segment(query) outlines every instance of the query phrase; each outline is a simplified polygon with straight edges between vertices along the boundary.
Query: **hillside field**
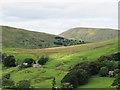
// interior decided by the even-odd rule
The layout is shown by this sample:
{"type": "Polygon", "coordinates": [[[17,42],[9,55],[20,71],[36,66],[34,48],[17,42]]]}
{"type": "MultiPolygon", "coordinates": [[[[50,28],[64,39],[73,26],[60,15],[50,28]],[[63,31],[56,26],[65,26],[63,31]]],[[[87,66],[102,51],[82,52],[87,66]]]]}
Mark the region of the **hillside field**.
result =
{"type": "MultiPolygon", "coordinates": [[[[56,79],[56,83],[57,87],[60,87],[61,83],[60,83],[62,78],[67,74],[68,70],[78,63],[86,61],[90,61],[95,60],[102,55],[108,55],[114,53],[118,51],[118,39],[116,38],[111,40],[96,43],[92,43],[80,45],[76,45],[72,46],[51,48],[43,49],[30,49],[12,48],[3,48],[3,52],[8,54],[9,55],[14,55],[18,63],[20,63],[26,58],[30,58],[30,57],[36,60],[37,62],[37,57],[39,57],[43,55],[48,55],[49,57],[49,61],[41,68],[28,68],[18,71],[18,67],[16,67],[5,69],[2,71],[3,75],[8,74],[6,73],[11,73],[11,77],[16,83],[21,80],[25,80],[26,79],[31,81],[33,87],[36,88],[51,88],[52,86],[52,80],[54,76],[56,79]]],[[[94,76],[86,86],[80,86],[80,88],[83,87],[94,87],[92,88],[99,86],[99,83],[93,84],[97,81],[101,82],[101,84],[102,84],[101,78],[99,78],[96,76],[94,76]]],[[[113,79],[107,78],[102,78],[102,79],[111,81],[106,84],[103,83],[104,85],[100,85],[100,88],[109,87],[113,79]]]]}

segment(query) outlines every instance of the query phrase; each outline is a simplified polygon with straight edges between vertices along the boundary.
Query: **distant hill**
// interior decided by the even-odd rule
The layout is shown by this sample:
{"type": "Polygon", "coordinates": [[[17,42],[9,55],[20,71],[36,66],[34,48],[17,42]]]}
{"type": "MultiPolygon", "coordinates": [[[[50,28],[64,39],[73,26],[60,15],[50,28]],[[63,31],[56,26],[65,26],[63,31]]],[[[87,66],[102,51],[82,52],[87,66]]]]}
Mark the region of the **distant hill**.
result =
{"type": "Polygon", "coordinates": [[[0,26],[1,27],[2,27],[2,44],[3,48],[47,48],[61,46],[68,46],[73,45],[82,44],[85,42],[81,40],[73,40],[65,38],[55,35],[45,33],[41,32],[30,31],[28,30],[17,28],[7,26],[0,26]]]}
{"type": "Polygon", "coordinates": [[[76,27],[78,28],[73,28],[66,31],[58,35],[66,38],[81,39],[88,42],[97,42],[111,39],[117,37],[118,37],[118,30],[113,29],[109,29],[105,28],[107,29],[95,28],[86,28],[76,27]]]}
{"type": "Polygon", "coordinates": [[[12,48],[10,47],[17,48],[41,48],[48,47],[52,47],[56,46],[54,43],[56,35],[55,37],[55,35],[39,32],[30,31],[26,30],[17,28],[6,26],[1,26],[2,28],[2,46],[5,47],[12,48]]]}

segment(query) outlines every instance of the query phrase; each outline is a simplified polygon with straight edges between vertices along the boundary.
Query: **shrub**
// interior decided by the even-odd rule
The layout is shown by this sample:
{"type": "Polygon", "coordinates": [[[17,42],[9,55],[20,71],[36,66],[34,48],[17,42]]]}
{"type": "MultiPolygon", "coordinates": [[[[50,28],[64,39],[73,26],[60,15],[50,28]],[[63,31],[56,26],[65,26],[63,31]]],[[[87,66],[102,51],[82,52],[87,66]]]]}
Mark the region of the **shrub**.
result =
{"type": "Polygon", "coordinates": [[[99,62],[97,61],[93,61],[95,62],[89,62],[88,67],[89,75],[93,75],[98,74],[100,66],[99,62]]]}
{"type": "Polygon", "coordinates": [[[78,86],[79,85],[80,85],[84,84],[88,82],[88,77],[89,77],[86,71],[87,70],[81,69],[77,70],[72,71],[65,76],[62,80],[61,82],[64,83],[68,83],[72,84],[74,88],[78,86]]]}
{"type": "Polygon", "coordinates": [[[2,53],[0,51],[0,64],[2,61],[2,53]]]}
{"type": "Polygon", "coordinates": [[[116,52],[118,53],[111,54],[109,57],[112,59],[110,60],[119,61],[120,56],[120,52],[116,52]]]}
{"type": "Polygon", "coordinates": [[[83,62],[78,64],[72,69],[70,70],[75,70],[82,69],[86,70],[89,76],[97,74],[99,71],[100,66],[98,61],[93,61],[95,62],[83,62]]]}
{"type": "Polygon", "coordinates": [[[17,89],[18,88],[30,88],[31,84],[29,80],[22,80],[20,81],[16,84],[17,89]]]}
{"type": "Polygon", "coordinates": [[[4,60],[7,56],[6,52],[5,54],[4,52],[2,55],[2,60],[4,60]]]}
{"type": "Polygon", "coordinates": [[[10,88],[14,87],[15,83],[13,80],[4,78],[2,80],[2,86],[5,88],[10,88]]]}
{"type": "Polygon", "coordinates": [[[101,67],[106,67],[110,70],[114,70],[114,69],[118,68],[118,62],[116,61],[110,61],[106,60],[102,62],[101,63],[101,67]]]}
{"type": "Polygon", "coordinates": [[[108,68],[106,67],[101,67],[99,73],[100,76],[107,76],[108,74],[108,68]]]}
{"type": "Polygon", "coordinates": [[[47,56],[42,56],[38,61],[38,62],[40,65],[44,65],[49,59],[49,57],[47,56]]]}
{"type": "Polygon", "coordinates": [[[112,86],[116,86],[117,89],[120,90],[120,72],[116,77],[112,84],[112,86]]]}
{"type": "Polygon", "coordinates": [[[98,58],[98,61],[103,62],[101,61],[109,60],[111,59],[107,56],[102,56],[98,58]]]}
{"type": "Polygon", "coordinates": [[[120,74],[120,69],[115,69],[114,71],[115,77],[119,72],[120,74]]]}
{"type": "Polygon", "coordinates": [[[3,76],[3,78],[10,79],[10,74],[7,74],[3,76]]]}
{"type": "Polygon", "coordinates": [[[15,63],[15,57],[11,55],[9,56],[7,56],[3,61],[4,66],[7,67],[12,67],[16,66],[15,63]]]}

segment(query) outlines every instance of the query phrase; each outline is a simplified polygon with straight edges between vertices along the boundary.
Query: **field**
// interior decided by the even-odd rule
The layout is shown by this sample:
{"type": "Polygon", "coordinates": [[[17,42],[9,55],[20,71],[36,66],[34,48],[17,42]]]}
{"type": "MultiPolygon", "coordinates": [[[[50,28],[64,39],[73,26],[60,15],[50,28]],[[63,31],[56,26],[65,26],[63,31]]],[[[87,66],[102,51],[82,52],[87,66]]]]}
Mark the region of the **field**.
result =
{"type": "MultiPolygon", "coordinates": [[[[95,60],[102,55],[108,55],[118,51],[118,40],[117,38],[115,39],[106,41],[95,43],[86,44],[73,46],[61,47],[52,48],[44,49],[30,49],[12,48],[4,48],[3,51],[4,52],[10,55],[14,55],[18,63],[20,63],[26,58],[30,58],[30,57],[36,60],[37,62],[37,58],[41,56],[42,55],[48,55],[49,57],[49,61],[42,67],[44,68],[28,68],[18,71],[18,67],[11,68],[3,70],[3,75],[9,73],[11,73],[11,78],[16,82],[26,79],[31,81],[32,86],[36,88],[51,88],[53,76],[54,77],[56,78],[56,83],[57,87],[60,87],[61,83],[60,84],[61,79],[65,76],[69,69],[71,68],[75,65],[80,62],[87,61],[95,60]]],[[[89,83],[84,86],[80,86],[84,88],[89,87],[87,88],[92,87],[94,88],[99,87],[109,87],[113,79],[114,78],[100,78],[96,76],[92,78],[91,78],[89,83]],[[102,83],[102,79],[106,81],[107,84],[102,83]],[[95,84],[96,82],[100,82],[100,84],[95,84]],[[107,80],[108,81],[110,82],[107,83],[107,80]]]]}
{"type": "Polygon", "coordinates": [[[105,77],[93,76],[89,81],[89,83],[85,85],[83,85],[79,87],[78,88],[78,90],[80,89],[79,88],[113,88],[111,85],[114,79],[114,78],[105,77]]]}

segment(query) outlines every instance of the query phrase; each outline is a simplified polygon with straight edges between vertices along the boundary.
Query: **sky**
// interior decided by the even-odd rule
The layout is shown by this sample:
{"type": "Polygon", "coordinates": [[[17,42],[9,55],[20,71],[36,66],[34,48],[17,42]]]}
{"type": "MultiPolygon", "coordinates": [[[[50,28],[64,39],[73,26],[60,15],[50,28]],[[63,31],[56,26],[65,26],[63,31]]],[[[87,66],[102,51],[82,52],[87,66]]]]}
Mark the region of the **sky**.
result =
{"type": "Polygon", "coordinates": [[[118,27],[118,1],[120,0],[1,0],[0,3],[0,25],[4,25],[31,30],[34,31],[44,32],[52,34],[58,34],[71,28],[79,27],[83,27],[102,28],[110,28],[117,29],[118,27]]]}

